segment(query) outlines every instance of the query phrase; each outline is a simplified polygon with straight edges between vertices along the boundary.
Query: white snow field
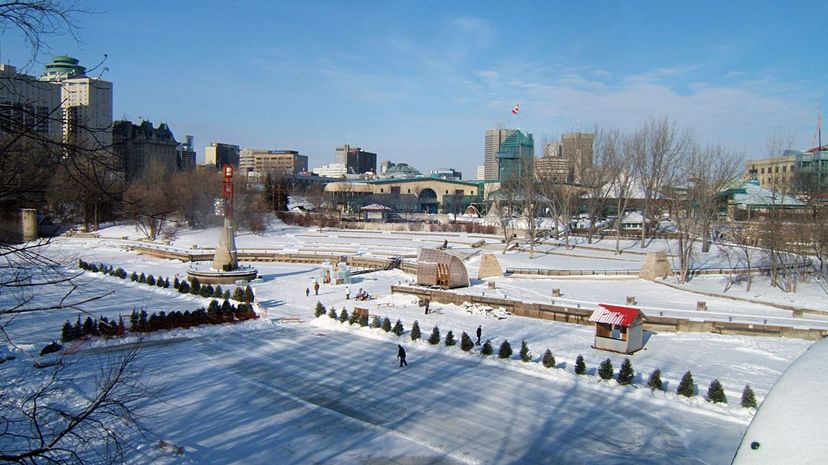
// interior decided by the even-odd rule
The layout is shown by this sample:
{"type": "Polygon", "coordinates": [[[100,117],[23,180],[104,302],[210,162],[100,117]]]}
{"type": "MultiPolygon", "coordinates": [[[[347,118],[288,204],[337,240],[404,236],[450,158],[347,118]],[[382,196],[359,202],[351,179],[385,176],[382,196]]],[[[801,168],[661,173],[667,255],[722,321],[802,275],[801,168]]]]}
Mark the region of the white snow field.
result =
{"type": "MultiPolygon", "coordinates": [[[[256,262],[263,282],[253,285],[262,319],[236,325],[171,331],[149,335],[139,355],[148,381],[159,393],[140,407],[148,437],[136,439],[129,463],[362,464],[729,464],[754,413],[737,405],[743,386],[750,383],[760,401],[790,363],[808,348],[812,341],[699,333],[647,333],[645,349],[629,357],[637,374],[632,386],[620,386],[614,381],[600,381],[595,371],[602,360],[610,358],[616,371],[626,356],[592,349],[593,328],[511,316],[499,309],[433,304],[427,316],[411,295],[390,294],[390,286],[414,279],[397,269],[355,276],[350,288],[352,297],[360,287],[376,298],[366,302],[345,301],[345,286],[322,285],[318,296],[304,294],[318,271],[318,266],[256,262]],[[360,306],[405,325],[403,337],[312,316],[317,301],[337,310],[360,306]],[[458,341],[463,330],[472,336],[479,324],[496,349],[507,338],[516,354],[508,361],[480,355],[478,346],[471,352],[425,342],[436,324],[444,336],[451,329],[458,341]],[[713,378],[723,383],[730,404],[711,404],[702,399],[713,378]],[[691,370],[699,393],[689,400],[674,394],[680,377],[691,370]],[[648,375],[660,368],[666,392],[652,392],[645,386],[648,375]],[[529,344],[533,361],[525,364],[516,357],[522,339],[529,344]],[[538,363],[545,349],[551,349],[558,363],[550,370],[538,363]],[[409,367],[399,368],[395,358],[398,343],[407,348],[409,367]],[[582,354],[589,370],[586,376],[574,375],[573,363],[582,354]],[[411,342],[410,329],[416,319],[424,339],[411,342]]],[[[484,281],[473,280],[473,286],[455,291],[470,294],[494,293],[524,300],[550,301],[552,288],[561,288],[564,298],[587,307],[594,302],[623,303],[624,296],[635,295],[645,312],[693,312],[696,300],[707,300],[710,312],[733,318],[774,318],[809,327],[822,327],[828,319],[819,313],[792,319],[791,311],[772,305],[781,303],[825,311],[825,293],[818,282],[802,284],[798,294],[780,296],[759,277],[749,296],[763,304],[707,297],[640,280],[518,278],[496,278],[496,289],[489,289],[484,281]]],[[[418,247],[434,247],[447,238],[451,249],[474,254],[475,235],[325,231],[279,227],[262,236],[240,234],[237,247],[413,257],[418,247]]],[[[86,272],[76,280],[75,299],[111,293],[82,307],[90,313],[115,318],[140,307],[149,311],[194,310],[210,300],[86,272]]],[[[48,253],[73,265],[76,258],[170,278],[185,275],[187,264],[128,252],[123,236],[138,238],[130,227],[105,228],[98,239],[57,238],[48,253]]],[[[77,319],[77,310],[25,314],[5,323],[18,357],[0,365],[4,378],[23,380],[36,375],[31,363],[43,345],[59,337],[62,322],[77,319]]],[[[179,233],[169,246],[212,248],[218,235],[216,230],[179,233]]],[[[88,342],[71,358],[92,358],[104,347],[128,346],[135,338],[88,342]]],[[[510,252],[505,256],[514,266],[539,267],[523,253],[510,252]]],[[[44,302],[63,294],[60,289],[40,289],[30,298],[44,302]]],[[[575,256],[544,255],[564,260],[562,269],[575,269],[586,260],[575,256]]],[[[469,260],[469,275],[475,277],[479,253],[469,260]]],[[[498,237],[488,236],[491,248],[501,258],[498,237]]],[[[22,296],[7,294],[0,296],[3,306],[22,296]]],[[[692,286],[719,293],[722,288],[696,284],[692,286]]]]}

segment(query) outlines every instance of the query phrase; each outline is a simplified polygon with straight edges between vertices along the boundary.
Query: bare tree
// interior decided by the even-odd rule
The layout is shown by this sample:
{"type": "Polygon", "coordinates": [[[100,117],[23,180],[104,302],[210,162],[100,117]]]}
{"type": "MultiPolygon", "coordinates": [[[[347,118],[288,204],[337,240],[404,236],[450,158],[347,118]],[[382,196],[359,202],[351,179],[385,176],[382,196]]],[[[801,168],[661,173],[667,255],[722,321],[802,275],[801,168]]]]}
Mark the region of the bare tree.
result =
{"type": "Polygon", "coordinates": [[[602,214],[609,198],[613,192],[619,179],[620,169],[618,161],[621,155],[621,136],[619,130],[602,130],[596,132],[596,137],[594,143],[594,155],[593,166],[583,174],[581,182],[585,189],[584,198],[586,202],[589,225],[587,237],[587,242],[591,244],[593,236],[596,232],[596,224],[598,219],[602,214]]]}
{"type": "Polygon", "coordinates": [[[690,144],[683,159],[677,162],[679,166],[676,172],[686,184],[680,188],[675,185],[665,187],[672,212],[672,217],[678,237],[679,283],[685,283],[689,279],[694,260],[695,246],[698,241],[702,241],[702,252],[708,252],[714,222],[718,218],[720,203],[720,193],[736,176],[740,168],[740,160],[727,153],[721,146],[711,146],[701,149],[690,144]]]}
{"type": "MultiPolygon", "coordinates": [[[[39,371],[22,381],[4,377],[0,391],[0,462],[32,464],[36,463],[71,464],[112,463],[123,457],[123,452],[140,427],[134,412],[137,399],[145,397],[140,371],[135,369],[136,351],[132,351],[117,361],[100,361],[101,376],[90,380],[71,367],[72,357],[80,363],[90,363],[90,355],[66,357],[51,372],[39,371]]],[[[37,125],[62,122],[62,112],[59,106],[29,118],[25,113],[30,102],[18,101],[14,104],[25,114],[0,113],[0,198],[4,208],[15,210],[23,206],[43,206],[48,196],[47,192],[56,181],[72,181],[75,190],[65,189],[64,194],[77,193],[77,197],[62,200],[69,210],[81,210],[87,227],[94,224],[98,217],[95,213],[105,197],[109,201],[118,198],[111,188],[118,184],[118,176],[112,176],[113,160],[105,146],[95,139],[53,139],[37,125]],[[72,200],[83,201],[72,207],[72,200]],[[25,163],[27,154],[33,162],[25,163]]],[[[68,271],[65,264],[48,258],[49,238],[20,244],[0,238],[0,316],[0,335],[12,346],[15,342],[8,332],[8,326],[19,314],[53,312],[71,308],[83,311],[84,306],[104,298],[105,294],[76,298],[76,275],[68,271]],[[57,288],[59,295],[56,299],[44,301],[35,298],[43,288],[57,288]]],[[[21,0],[0,4],[0,28],[6,33],[19,32],[30,46],[33,61],[45,43],[45,35],[75,32],[73,15],[79,12],[72,3],[49,0],[21,0]]],[[[19,81],[18,76],[4,77],[1,86],[12,85],[19,81]]],[[[95,128],[74,128],[94,136],[95,128]]]]}
{"type": "Polygon", "coordinates": [[[77,41],[75,17],[87,12],[77,6],[77,2],[71,1],[47,0],[17,0],[0,3],[0,23],[6,29],[18,32],[27,44],[31,52],[32,63],[42,49],[49,47],[46,41],[47,36],[70,34],[77,41]]]}
{"type": "MultiPolygon", "coordinates": [[[[122,462],[134,435],[143,433],[135,408],[137,403],[151,395],[150,389],[142,381],[143,373],[137,363],[139,344],[120,356],[106,356],[98,362],[99,372],[93,381],[95,386],[90,396],[79,389],[80,380],[72,365],[85,362],[65,357],[50,370],[39,374],[23,386],[16,386],[13,390],[22,395],[0,396],[0,462],[26,464],[106,464],[122,462]]],[[[12,386],[5,385],[1,387],[5,393],[12,386]]]]}
{"type": "Polygon", "coordinates": [[[145,237],[151,240],[155,240],[166,222],[174,211],[173,203],[170,198],[169,178],[171,177],[161,166],[151,165],[144,176],[133,182],[126,190],[123,202],[123,213],[135,222],[136,226],[144,233],[145,237]]]}
{"type": "Polygon", "coordinates": [[[671,185],[680,166],[678,162],[687,152],[691,147],[692,139],[688,131],[680,131],[666,118],[659,120],[651,120],[633,136],[638,143],[632,145],[633,153],[633,168],[636,179],[640,183],[643,195],[643,206],[642,211],[644,222],[641,233],[640,247],[644,249],[647,245],[646,238],[649,232],[649,224],[652,219],[655,201],[661,196],[662,186],[671,185]]]}

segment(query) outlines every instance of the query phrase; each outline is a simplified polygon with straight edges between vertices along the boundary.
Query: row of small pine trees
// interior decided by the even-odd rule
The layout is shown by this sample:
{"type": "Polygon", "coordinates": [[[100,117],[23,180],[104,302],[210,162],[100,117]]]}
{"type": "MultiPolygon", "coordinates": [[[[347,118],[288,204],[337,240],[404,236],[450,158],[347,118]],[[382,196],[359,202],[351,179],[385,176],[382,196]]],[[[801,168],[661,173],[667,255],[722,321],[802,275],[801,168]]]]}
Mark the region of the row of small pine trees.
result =
{"type": "MultiPolygon", "coordinates": [[[[237,306],[231,305],[227,299],[220,305],[217,300],[212,300],[206,309],[203,307],[193,311],[154,312],[150,315],[144,310],[139,311],[133,310],[130,317],[129,333],[147,333],[156,331],[205,325],[211,325],[240,322],[258,318],[256,313],[249,304],[241,303],[237,306]]],[[[122,316],[118,318],[118,322],[110,321],[104,315],[99,319],[87,317],[82,324],[79,316],[74,325],[67,320],[63,326],[61,336],[62,342],[69,342],[87,336],[120,337],[127,333],[122,316]]]]}
{"type": "Polygon", "coordinates": [[[138,274],[134,271],[130,274],[120,267],[116,268],[102,263],[94,264],[79,260],[78,265],[81,269],[93,272],[97,272],[143,284],[165,288],[171,287],[181,293],[196,295],[206,298],[212,297],[217,299],[232,300],[249,304],[256,300],[251,286],[236,287],[232,294],[218,285],[214,288],[211,284],[202,285],[195,276],[191,281],[181,280],[176,276],[171,284],[169,279],[160,276],[156,278],[152,275],[138,274]]]}
{"type": "MultiPolygon", "coordinates": [[[[349,315],[345,307],[338,313],[332,307],[327,313],[330,318],[351,324],[357,323],[361,326],[369,326],[373,328],[381,328],[386,332],[390,332],[400,337],[405,331],[400,319],[392,326],[390,320],[387,316],[381,319],[376,315],[368,324],[368,317],[363,315],[359,318],[354,314],[349,315]]],[[[715,378],[710,384],[705,399],[713,403],[728,403],[722,384],[715,378]]],[[[631,385],[635,376],[631,361],[625,358],[615,381],[623,385],[631,385]]],[[[696,394],[691,372],[687,371],[683,376],[677,389],[677,394],[687,397],[692,397],[696,394]]],[[[612,380],[615,375],[611,360],[608,358],[601,363],[598,370],[599,377],[604,380],[612,380]]],[[[754,409],[757,405],[755,396],[750,386],[746,385],[741,396],[741,406],[754,409]]],[[[664,390],[660,369],[656,369],[650,375],[647,385],[651,390],[664,390]]],[[[505,339],[499,347],[497,355],[501,359],[512,358],[513,352],[510,342],[505,339]]],[[[470,336],[464,330],[460,338],[460,349],[466,352],[471,351],[475,345],[470,336]]],[[[527,342],[523,339],[519,353],[520,360],[527,363],[533,361],[527,342]]],[[[553,368],[556,364],[555,357],[548,348],[541,358],[542,365],[547,368],[553,368]]],[[[574,372],[579,375],[586,375],[587,368],[582,355],[576,357],[574,372]]],[[[433,345],[438,345],[441,340],[440,329],[435,325],[427,341],[433,345]]],[[[418,340],[422,336],[418,321],[414,321],[410,334],[412,341],[418,340]]],[[[493,355],[494,351],[490,340],[486,340],[481,347],[480,353],[485,356],[493,355]]],[[[444,339],[445,346],[454,346],[458,343],[450,329],[444,339]]],[[[326,314],[324,305],[317,302],[314,313],[317,318],[326,314]]]]}

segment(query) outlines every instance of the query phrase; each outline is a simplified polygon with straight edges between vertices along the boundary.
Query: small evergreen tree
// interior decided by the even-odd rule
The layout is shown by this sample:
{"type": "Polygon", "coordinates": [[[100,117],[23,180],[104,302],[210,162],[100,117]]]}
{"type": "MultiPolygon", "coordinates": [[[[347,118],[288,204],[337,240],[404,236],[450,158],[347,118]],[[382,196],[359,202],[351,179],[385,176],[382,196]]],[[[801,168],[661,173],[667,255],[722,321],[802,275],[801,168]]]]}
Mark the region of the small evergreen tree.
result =
{"type": "Polygon", "coordinates": [[[180,283],[181,283],[177,275],[174,278],[173,287],[175,290],[179,289],[180,283]]]}
{"type": "Polygon", "coordinates": [[[482,346],[481,350],[481,354],[485,355],[483,356],[488,356],[493,354],[493,348],[490,340],[486,340],[482,346]]]}
{"type": "Polygon", "coordinates": [[[138,282],[141,283],[146,283],[146,277],[144,273],[143,272],[139,275],[138,282]]]}
{"type": "Polygon", "coordinates": [[[757,402],[753,390],[747,384],[743,390],[740,403],[742,407],[747,408],[757,408],[757,402]]]}
{"type": "Polygon", "coordinates": [[[660,369],[655,369],[651,374],[648,380],[647,385],[651,390],[663,390],[663,383],[660,376],[660,369]]]}
{"type": "Polygon", "coordinates": [[[531,354],[529,350],[528,346],[525,340],[522,340],[521,347],[519,354],[520,360],[526,363],[527,363],[531,361],[531,354]]]}
{"type": "Polygon", "coordinates": [[[400,320],[397,320],[392,330],[393,333],[398,337],[402,335],[404,331],[404,328],[400,320]]]}
{"type": "Polygon", "coordinates": [[[414,320],[416,321],[413,323],[410,336],[412,341],[415,341],[421,338],[421,331],[419,326],[418,321],[414,320]]]}
{"type": "Polygon", "coordinates": [[[429,344],[434,345],[435,345],[439,344],[440,340],[440,332],[438,326],[434,326],[434,327],[428,340],[429,344]]]}
{"type": "Polygon", "coordinates": [[[348,321],[349,315],[348,311],[343,307],[339,315],[339,321],[343,323],[348,321]]]}
{"type": "Polygon", "coordinates": [[[168,289],[169,287],[170,289],[170,283],[168,278],[165,278],[163,287],[168,289]]]}
{"type": "Polygon", "coordinates": [[[551,368],[555,366],[555,359],[551,351],[552,350],[547,349],[544,354],[542,360],[542,362],[543,366],[547,368],[551,368]]]}
{"type": "Polygon", "coordinates": [[[337,312],[336,314],[335,308],[332,307],[328,312],[328,316],[332,319],[336,320],[337,318],[337,312]]]}
{"type": "Polygon", "coordinates": [[[586,366],[583,357],[580,355],[578,355],[575,362],[574,372],[579,375],[585,375],[586,373],[586,366]]]}
{"type": "Polygon", "coordinates": [[[375,315],[372,319],[370,326],[372,328],[380,328],[381,326],[381,321],[379,317],[375,315]]]}
{"type": "Polygon", "coordinates": [[[619,384],[626,385],[631,384],[633,380],[635,375],[631,362],[628,358],[625,358],[620,368],[617,380],[619,384]]]}
{"type": "Polygon", "coordinates": [[[130,276],[130,281],[134,282],[138,281],[138,277],[137,273],[133,272],[132,272],[130,276]]]}
{"type": "Polygon", "coordinates": [[[694,396],[694,383],[691,372],[687,371],[683,376],[677,388],[677,394],[684,396],[689,398],[694,396]]]}
{"type": "Polygon", "coordinates": [[[201,286],[199,293],[200,297],[207,298],[212,296],[212,291],[211,293],[207,286],[201,286]]]}
{"type": "Polygon", "coordinates": [[[467,352],[471,351],[474,346],[474,343],[469,335],[464,331],[463,331],[461,335],[460,346],[461,350],[467,352]]]}
{"type": "Polygon", "coordinates": [[[315,307],[314,315],[317,318],[325,314],[326,310],[325,306],[318,301],[315,307]]]}
{"type": "Polygon", "coordinates": [[[613,366],[611,360],[607,357],[599,366],[598,373],[600,378],[604,380],[608,380],[612,378],[614,373],[613,366]]]}
{"type": "Polygon", "coordinates": [[[454,337],[453,333],[450,329],[446,335],[444,343],[445,343],[445,346],[452,346],[456,345],[456,340],[454,337]]]}
{"type": "Polygon", "coordinates": [[[146,284],[152,286],[156,285],[156,281],[153,275],[150,274],[146,279],[146,284]]]}
{"type": "Polygon", "coordinates": [[[185,281],[181,281],[178,287],[178,289],[179,293],[186,294],[190,292],[190,288],[189,284],[185,281]]]}
{"type": "Polygon", "coordinates": [[[348,322],[348,323],[352,325],[358,322],[358,318],[355,312],[353,312],[349,315],[348,322]]]}
{"type": "Polygon", "coordinates": [[[65,343],[65,342],[69,342],[75,339],[74,335],[73,326],[67,319],[62,328],[61,335],[61,341],[65,343]]]}
{"type": "Polygon", "coordinates": [[[231,294],[229,290],[225,290],[222,296],[223,299],[226,300],[230,300],[231,296],[231,294]]]}
{"type": "Polygon", "coordinates": [[[190,282],[190,294],[195,295],[200,295],[201,289],[200,281],[195,277],[194,276],[190,282]]]}
{"type": "Polygon", "coordinates": [[[368,326],[369,322],[369,315],[366,313],[362,313],[358,318],[357,323],[362,327],[368,326]]]}
{"type": "Polygon", "coordinates": [[[245,287],[243,295],[244,301],[244,302],[248,303],[252,303],[255,301],[255,297],[254,292],[251,286],[250,287],[249,285],[245,287]]]}
{"type": "Polygon", "coordinates": [[[223,297],[224,292],[220,284],[215,287],[213,294],[214,297],[219,298],[223,297]]]}
{"type": "Polygon", "coordinates": [[[119,277],[119,278],[123,279],[126,277],[126,273],[122,268],[118,267],[115,271],[115,276],[119,277]]]}
{"type": "Polygon", "coordinates": [[[718,379],[714,379],[710,384],[707,391],[706,400],[713,403],[727,403],[726,395],[722,386],[718,379]]]}
{"type": "Polygon", "coordinates": [[[499,359],[508,359],[512,356],[513,352],[509,341],[504,339],[502,343],[499,348],[498,355],[499,359]]]}
{"type": "Polygon", "coordinates": [[[244,297],[244,292],[242,288],[238,287],[236,287],[233,292],[232,295],[232,299],[238,301],[243,301],[244,297]]]}
{"type": "Polygon", "coordinates": [[[390,320],[386,315],[383,320],[382,324],[382,328],[386,333],[391,331],[391,324],[390,320]]]}

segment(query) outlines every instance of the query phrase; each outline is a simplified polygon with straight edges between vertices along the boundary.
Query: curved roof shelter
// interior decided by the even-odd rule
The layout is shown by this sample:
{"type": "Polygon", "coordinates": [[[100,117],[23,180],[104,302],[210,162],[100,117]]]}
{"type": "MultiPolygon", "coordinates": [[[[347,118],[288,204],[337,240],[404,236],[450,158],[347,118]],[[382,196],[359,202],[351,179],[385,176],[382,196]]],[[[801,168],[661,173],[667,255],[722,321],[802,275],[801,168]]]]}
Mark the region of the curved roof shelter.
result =
{"type": "Polygon", "coordinates": [[[417,285],[436,286],[447,288],[452,288],[465,287],[469,286],[469,280],[466,268],[462,260],[455,256],[442,250],[432,249],[420,249],[418,256],[417,269],[417,285]]]}

